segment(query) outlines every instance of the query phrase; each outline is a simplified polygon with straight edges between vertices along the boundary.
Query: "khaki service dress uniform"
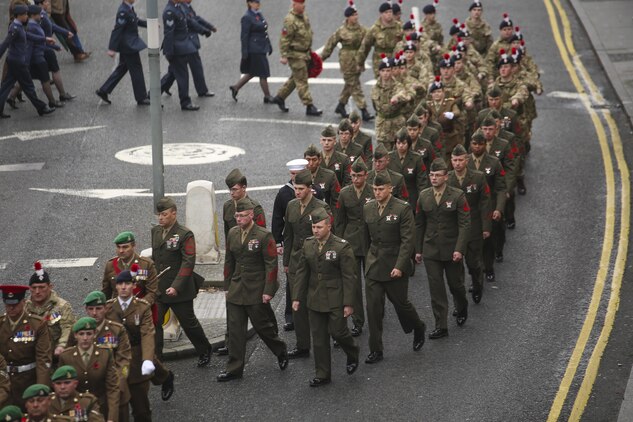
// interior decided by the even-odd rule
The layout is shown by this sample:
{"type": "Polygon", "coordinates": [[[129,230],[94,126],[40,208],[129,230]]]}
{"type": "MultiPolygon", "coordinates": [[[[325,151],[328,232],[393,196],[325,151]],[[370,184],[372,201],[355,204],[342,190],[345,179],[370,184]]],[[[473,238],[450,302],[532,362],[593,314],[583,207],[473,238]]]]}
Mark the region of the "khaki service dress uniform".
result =
{"type": "Polygon", "coordinates": [[[61,416],[69,417],[71,421],[105,422],[104,416],[100,412],[98,400],[95,396],[90,393],[78,393],[66,400],[59,399],[54,392],[50,394],[51,402],[49,409],[49,413],[54,417],[61,416]]]}

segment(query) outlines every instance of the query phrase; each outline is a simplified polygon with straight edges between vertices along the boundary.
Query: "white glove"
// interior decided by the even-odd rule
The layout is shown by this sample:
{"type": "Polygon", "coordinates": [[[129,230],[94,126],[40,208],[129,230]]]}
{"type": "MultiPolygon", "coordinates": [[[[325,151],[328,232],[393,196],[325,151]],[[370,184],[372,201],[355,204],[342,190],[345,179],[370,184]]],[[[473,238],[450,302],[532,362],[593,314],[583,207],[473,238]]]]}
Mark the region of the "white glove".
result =
{"type": "Polygon", "coordinates": [[[148,360],[144,360],[142,364],[141,371],[142,375],[150,375],[155,371],[155,367],[152,361],[148,360]]]}
{"type": "Polygon", "coordinates": [[[452,112],[444,112],[443,114],[447,119],[452,120],[454,117],[454,113],[452,112]]]}

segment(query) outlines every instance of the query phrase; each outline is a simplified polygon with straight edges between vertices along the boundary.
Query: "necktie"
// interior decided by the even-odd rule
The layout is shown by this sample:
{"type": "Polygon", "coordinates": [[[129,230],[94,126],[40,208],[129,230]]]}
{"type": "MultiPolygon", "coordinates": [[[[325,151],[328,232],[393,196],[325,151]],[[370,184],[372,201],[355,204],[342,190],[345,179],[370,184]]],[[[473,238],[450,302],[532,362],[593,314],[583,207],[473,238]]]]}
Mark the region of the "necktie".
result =
{"type": "Polygon", "coordinates": [[[125,301],[124,303],[121,304],[121,307],[124,312],[127,309],[128,305],[125,301]]]}
{"type": "Polygon", "coordinates": [[[436,191],[434,194],[437,205],[439,205],[442,196],[442,192],[436,191]]]}
{"type": "Polygon", "coordinates": [[[300,213],[302,216],[304,212],[306,207],[305,205],[301,203],[300,208],[300,213]]]}
{"type": "Polygon", "coordinates": [[[379,205],[378,210],[379,215],[382,216],[382,214],[384,210],[385,206],[383,205],[379,205]]]}
{"type": "Polygon", "coordinates": [[[487,142],[486,145],[486,150],[489,154],[491,148],[492,142],[487,142]]]}
{"type": "Polygon", "coordinates": [[[242,230],[241,237],[241,243],[243,244],[247,236],[248,232],[244,230],[242,230]]]}
{"type": "Polygon", "coordinates": [[[83,360],[85,365],[87,366],[89,361],[90,356],[88,352],[83,352],[82,357],[83,360]]]}
{"type": "Polygon", "coordinates": [[[163,229],[162,232],[162,238],[165,239],[169,231],[168,229],[163,229]]]}
{"type": "Polygon", "coordinates": [[[478,171],[481,163],[481,158],[477,157],[476,159],[475,157],[475,166],[478,171]]]}
{"type": "Polygon", "coordinates": [[[319,244],[318,248],[319,252],[321,252],[324,245],[324,242],[319,242],[319,244]]]}
{"type": "Polygon", "coordinates": [[[459,185],[461,186],[463,183],[465,177],[464,176],[460,177],[458,175],[457,179],[458,178],[459,185]]]}

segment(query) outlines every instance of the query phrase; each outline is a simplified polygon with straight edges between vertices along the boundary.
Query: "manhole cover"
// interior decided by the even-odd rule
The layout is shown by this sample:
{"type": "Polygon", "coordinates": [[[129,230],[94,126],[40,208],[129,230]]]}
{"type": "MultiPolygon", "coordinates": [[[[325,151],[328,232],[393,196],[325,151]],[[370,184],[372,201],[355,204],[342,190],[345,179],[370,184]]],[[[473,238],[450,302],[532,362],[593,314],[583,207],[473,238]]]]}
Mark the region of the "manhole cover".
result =
{"type": "MultiPolygon", "coordinates": [[[[163,157],[164,165],[192,165],[205,164],[226,161],[234,157],[245,154],[244,150],[236,147],[218,144],[192,143],[180,143],[176,144],[163,144],[163,157]]],[[[143,165],[152,165],[152,149],[151,144],[119,151],[114,157],[125,162],[143,165]]]]}

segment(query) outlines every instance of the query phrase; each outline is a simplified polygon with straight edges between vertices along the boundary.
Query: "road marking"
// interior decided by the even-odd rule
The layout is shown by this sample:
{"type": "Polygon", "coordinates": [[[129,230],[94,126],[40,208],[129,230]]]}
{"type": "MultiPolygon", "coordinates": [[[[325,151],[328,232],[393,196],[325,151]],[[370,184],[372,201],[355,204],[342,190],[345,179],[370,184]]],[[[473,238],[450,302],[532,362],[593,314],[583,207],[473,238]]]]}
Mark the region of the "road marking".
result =
{"type": "MultiPolygon", "coordinates": [[[[570,24],[565,11],[561,6],[559,0],[553,0],[563,25],[565,42],[563,41],[555,12],[551,0],[543,0],[547,10],[554,37],[565,66],[584,106],[588,112],[596,129],[604,163],[607,189],[605,231],[602,253],[591,302],[578,338],[557,393],[550,410],[548,421],[558,420],[588,343],[590,334],[594,327],[600,306],[605,281],[610,270],[610,258],[614,247],[615,215],[615,173],[604,126],[598,115],[591,107],[590,98],[599,103],[604,103],[602,96],[594,83],[576,52],[573,43],[570,24]],[[585,89],[578,75],[581,74],[590,92],[590,96],[585,95],[585,89]]],[[[601,332],[590,357],[568,420],[580,421],[597,376],[601,358],[606,346],[614,324],[620,298],[620,292],[628,248],[628,240],[630,229],[630,174],[623,153],[620,135],[609,110],[602,110],[602,114],[609,126],[614,153],[620,173],[620,229],[617,253],[612,275],[611,291],[601,332]]]]}
{"type": "MultiPolygon", "coordinates": [[[[232,117],[224,117],[219,119],[220,122],[226,121],[239,122],[247,122],[264,123],[279,124],[302,125],[314,126],[323,127],[330,124],[337,127],[339,123],[337,122],[330,123],[324,122],[304,121],[298,120],[269,119],[238,118],[232,117]]],[[[375,131],[370,129],[363,128],[362,131],[375,137],[375,131]]]]}
{"type": "Polygon", "coordinates": [[[94,257],[87,258],[80,258],[58,259],[52,259],[40,260],[44,268],[67,268],[86,267],[90,267],[94,265],[98,258],[94,257]]]}
{"type": "Polygon", "coordinates": [[[17,138],[21,141],[26,141],[55,136],[65,135],[75,133],[105,128],[107,126],[92,126],[88,127],[82,127],[61,129],[43,130],[32,131],[16,132],[12,135],[4,136],[0,137],[0,140],[5,140],[15,138],[17,138]]]}
{"type": "Polygon", "coordinates": [[[545,95],[548,97],[553,98],[557,98],[575,100],[579,100],[587,98],[587,94],[575,92],[556,91],[552,91],[545,95]]]}
{"type": "MultiPolygon", "coordinates": [[[[192,165],[213,163],[225,161],[229,160],[237,156],[245,154],[244,150],[237,147],[218,144],[194,143],[172,143],[163,145],[163,155],[164,165],[192,165]]],[[[152,145],[145,145],[120,151],[115,154],[115,158],[125,162],[143,165],[152,165],[152,145]]]]}
{"type": "Polygon", "coordinates": [[[5,172],[26,171],[38,171],[42,169],[45,164],[44,161],[40,163],[26,163],[16,164],[0,165],[0,172],[5,172]]]}
{"type": "Polygon", "coordinates": [[[0,263],[0,270],[5,270],[7,268],[8,264],[9,263],[0,263]]]}
{"type": "MultiPolygon", "coordinates": [[[[344,79],[340,78],[309,78],[308,81],[309,85],[344,85],[344,79]]],[[[285,83],[288,79],[288,77],[270,77],[266,79],[270,83],[285,83]]],[[[259,78],[253,77],[248,83],[259,83],[259,78]]]]}
{"type": "Polygon", "coordinates": [[[377,81],[376,79],[373,79],[365,83],[365,85],[372,86],[376,85],[377,81]]]}

